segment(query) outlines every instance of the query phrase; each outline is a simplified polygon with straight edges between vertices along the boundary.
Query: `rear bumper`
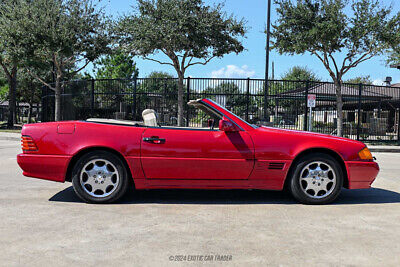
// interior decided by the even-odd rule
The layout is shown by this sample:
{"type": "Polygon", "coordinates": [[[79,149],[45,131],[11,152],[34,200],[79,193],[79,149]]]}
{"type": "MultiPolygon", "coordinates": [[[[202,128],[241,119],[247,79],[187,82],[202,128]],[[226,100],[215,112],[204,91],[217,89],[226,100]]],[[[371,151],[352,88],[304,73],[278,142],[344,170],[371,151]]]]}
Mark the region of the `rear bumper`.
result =
{"type": "Polygon", "coordinates": [[[53,155],[22,154],[17,155],[17,161],[19,165],[23,171],[23,175],[30,177],[38,178],[48,180],[59,182],[64,182],[67,169],[71,156],[53,155]]]}
{"type": "Polygon", "coordinates": [[[361,189],[370,188],[376,177],[379,171],[379,165],[375,162],[367,162],[353,161],[345,162],[347,170],[349,183],[348,186],[349,189],[361,189]]]}

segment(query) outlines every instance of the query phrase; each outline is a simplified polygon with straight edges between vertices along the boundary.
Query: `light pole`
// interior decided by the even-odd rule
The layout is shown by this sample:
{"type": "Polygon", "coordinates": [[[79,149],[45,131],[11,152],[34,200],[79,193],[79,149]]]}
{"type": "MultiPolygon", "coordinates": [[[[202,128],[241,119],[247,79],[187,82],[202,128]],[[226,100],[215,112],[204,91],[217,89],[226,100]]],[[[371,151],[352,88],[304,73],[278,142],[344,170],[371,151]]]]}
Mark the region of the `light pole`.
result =
{"type": "Polygon", "coordinates": [[[269,122],[268,111],[268,104],[269,84],[268,80],[269,72],[269,59],[270,39],[270,26],[271,6],[271,0],[267,0],[267,19],[266,40],[266,57],[265,76],[265,80],[264,85],[265,83],[264,94],[264,121],[269,122]]]}

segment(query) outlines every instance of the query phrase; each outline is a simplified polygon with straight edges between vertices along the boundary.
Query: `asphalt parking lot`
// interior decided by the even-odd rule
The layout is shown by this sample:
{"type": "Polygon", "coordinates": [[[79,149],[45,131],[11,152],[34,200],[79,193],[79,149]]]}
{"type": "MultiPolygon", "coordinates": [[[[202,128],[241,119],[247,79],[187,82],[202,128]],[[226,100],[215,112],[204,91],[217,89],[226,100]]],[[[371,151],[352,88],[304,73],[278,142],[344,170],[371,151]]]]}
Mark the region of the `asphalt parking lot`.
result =
{"type": "Polygon", "coordinates": [[[335,204],[323,206],[307,206],[298,204],[283,192],[259,191],[223,191],[167,190],[145,191],[128,195],[121,204],[103,205],[93,205],[82,203],[75,195],[70,183],[63,184],[23,177],[16,161],[16,154],[20,152],[19,141],[0,137],[0,266],[40,266],[95,265],[134,266],[231,265],[338,265],[358,265],[371,266],[375,265],[398,266],[400,262],[400,153],[374,153],[381,167],[381,171],[372,189],[364,190],[345,190],[335,204]]]}

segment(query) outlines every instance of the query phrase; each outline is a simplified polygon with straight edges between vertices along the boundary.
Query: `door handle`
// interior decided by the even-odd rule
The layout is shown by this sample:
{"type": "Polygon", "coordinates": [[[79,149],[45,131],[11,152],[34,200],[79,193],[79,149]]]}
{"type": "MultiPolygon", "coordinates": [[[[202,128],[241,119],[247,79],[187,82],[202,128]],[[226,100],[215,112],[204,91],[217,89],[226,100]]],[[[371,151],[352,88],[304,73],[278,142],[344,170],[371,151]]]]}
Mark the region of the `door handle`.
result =
{"type": "Polygon", "coordinates": [[[164,138],[160,138],[156,136],[151,136],[153,137],[144,137],[143,140],[145,142],[157,144],[161,144],[165,143],[166,140],[164,138]]]}

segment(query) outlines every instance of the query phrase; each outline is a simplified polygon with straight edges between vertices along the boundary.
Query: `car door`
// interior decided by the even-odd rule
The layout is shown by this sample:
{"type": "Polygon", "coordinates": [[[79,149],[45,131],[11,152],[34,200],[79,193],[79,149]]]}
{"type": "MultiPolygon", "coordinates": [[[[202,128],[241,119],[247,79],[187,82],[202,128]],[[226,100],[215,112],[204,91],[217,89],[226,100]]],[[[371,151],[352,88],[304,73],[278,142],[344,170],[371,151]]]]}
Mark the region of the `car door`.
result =
{"type": "Polygon", "coordinates": [[[141,144],[141,161],[144,172],[147,179],[248,179],[254,165],[254,147],[250,136],[246,131],[232,132],[227,132],[215,130],[172,128],[157,127],[159,128],[148,128],[143,132],[141,144]]]}

